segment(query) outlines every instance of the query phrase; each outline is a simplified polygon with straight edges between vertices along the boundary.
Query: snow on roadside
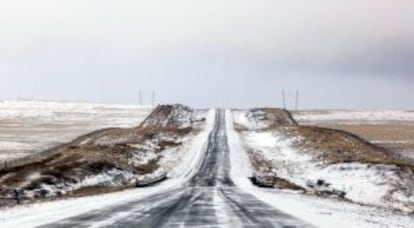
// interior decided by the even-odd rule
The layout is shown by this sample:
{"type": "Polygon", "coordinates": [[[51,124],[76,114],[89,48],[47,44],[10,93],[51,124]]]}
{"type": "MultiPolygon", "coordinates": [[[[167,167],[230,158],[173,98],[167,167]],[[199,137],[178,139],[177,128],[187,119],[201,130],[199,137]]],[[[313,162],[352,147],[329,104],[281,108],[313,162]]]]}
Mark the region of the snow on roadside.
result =
{"type": "Polygon", "coordinates": [[[257,132],[241,133],[247,147],[252,148],[258,153],[263,154],[264,158],[272,163],[272,167],[278,167],[274,175],[290,181],[304,188],[311,188],[317,190],[332,190],[345,193],[345,198],[358,203],[366,204],[388,208],[393,208],[408,212],[414,211],[414,197],[411,193],[410,189],[414,189],[414,186],[410,186],[414,181],[409,175],[402,175],[399,171],[398,167],[390,165],[379,165],[356,163],[339,163],[330,165],[326,165],[317,161],[305,151],[298,151],[293,148],[294,138],[286,138],[275,131],[267,131],[263,132],[257,132]],[[320,187],[316,183],[323,181],[320,187]],[[404,186],[409,189],[401,187],[404,186]]]}
{"type": "Polygon", "coordinates": [[[347,122],[349,121],[356,122],[371,121],[375,122],[394,121],[414,121],[414,111],[389,110],[380,111],[368,110],[364,111],[364,110],[328,110],[326,111],[302,111],[293,113],[294,118],[299,122],[309,122],[332,121],[343,121],[347,122]]]}
{"type": "Polygon", "coordinates": [[[198,169],[202,161],[203,155],[208,142],[208,137],[214,125],[215,110],[210,110],[207,116],[206,124],[200,132],[190,141],[184,144],[180,153],[184,153],[181,161],[177,160],[178,156],[175,158],[164,158],[166,163],[172,163],[179,162],[179,165],[173,168],[167,180],[157,185],[144,188],[132,189],[119,192],[105,194],[78,198],[72,198],[64,200],[60,200],[51,202],[46,202],[28,205],[21,205],[9,208],[4,208],[0,209],[0,221],[1,227],[34,227],[50,223],[56,222],[63,219],[83,214],[92,211],[124,204],[133,201],[137,201],[162,192],[167,192],[180,187],[187,182],[198,169]]]}
{"type": "Polygon", "coordinates": [[[266,121],[256,121],[256,119],[259,119],[266,114],[263,111],[257,110],[254,112],[252,111],[247,113],[243,111],[236,111],[236,110],[232,113],[234,114],[235,122],[239,125],[246,128],[251,129],[261,129],[265,128],[269,126],[269,123],[266,121]]]}
{"type": "MultiPolygon", "coordinates": [[[[414,217],[393,211],[375,207],[363,206],[331,198],[321,198],[309,195],[303,195],[295,192],[272,189],[267,189],[259,188],[253,185],[248,178],[253,172],[247,153],[242,145],[240,136],[234,129],[233,121],[236,122],[230,110],[227,110],[226,114],[227,134],[229,140],[231,165],[232,169],[230,173],[235,184],[245,191],[255,196],[259,199],[281,210],[318,227],[326,228],[339,227],[345,227],[343,228],[354,227],[368,228],[375,227],[399,227],[410,228],[414,222],[414,217]]],[[[264,144],[268,146],[272,146],[269,140],[264,140],[264,144]]],[[[237,118],[238,114],[233,114],[237,118]]]]}
{"type": "Polygon", "coordinates": [[[66,218],[75,216],[92,211],[124,204],[133,201],[143,199],[160,192],[169,190],[180,184],[179,179],[171,179],[165,182],[164,182],[159,185],[145,188],[127,190],[119,192],[105,194],[78,198],[70,198],[70,199],[39,203],[28,205],[22,205],[9,208],[0,209],[0,223],[2,227],[34,227],[59,221],[66,218]]]}
{"type": "Polygon", "coordinates": [[[208,145],[208,138],[210,133],[214,127],[216,110],[212,109],[208,111],[205,125],[203,130],[199,134],[195,136],[191,143],[185,143],[182,151],[185,151],[185,154],[180,158],[174,155],[166,159],[176,163],[178,162],[180,163],[168,172],[169,177],[175,177],[184,178],[184,177],[188,180],[196,173],[198,169],[201,164],[204,152],[208,145]]]}
{"type": "MultiPolygon", "coordinates": [[[[53,184],[47,184],[45,183],[41,185],[41,191],[46,191],[45,195],[48,197],[52,197],[56,196],[60,194],[65,194],[68,192],[75,191],[82,188],[98,186],[120,186],[131,181],[135,175],[131,172],[121,170],[113,168],[114,169],[103,171],[98,174],[85,177],[78,182],[69,184],[65,183],[53,184]]],[[[25,191],[25,197],[32,198],[36,191],[25,191]]],[[[13,197],[12,195],[8,197],[13,197]]]]}
{"type": "MultiPolygon", "coordinates": [[[[144,186],[156,183],[165,179],[169,171],[179,164],[180,160],[184,155],[182,147],[190,142],[205,125],[204,121],[192,122],[191,130],[184,133],[168,129],[155,130],[139,128],[143,132],[134,132],[136,129],[110,130],[105,134],[96,136],[89,136],[76,144],[71,145],[59,154],[68,158],[67,160],[58,162],[51,160],[46,167],[37,168],[30,165],[13,173],[0,183],[1,195],[13,196],[15,190],[20,191],[28,200],[49,197],[66,195],[92,187],[100,187],[136,186],[144,186]],[[35,180],[28,174],[29,170],[42,173],[35,180]],[[85,156],[72,158],[74,152],[85,156]]],[[[206,111],[191,111],[180,118],[180,121],[188,122],[184,118],[191,119],[195,116],[200,116],[202,120],[206,119],[206,111]]],[[[163,117],[152,115],[154,119],[163,117]]],[[[167,111],[174,112],[175,108],[167,111]]]]}

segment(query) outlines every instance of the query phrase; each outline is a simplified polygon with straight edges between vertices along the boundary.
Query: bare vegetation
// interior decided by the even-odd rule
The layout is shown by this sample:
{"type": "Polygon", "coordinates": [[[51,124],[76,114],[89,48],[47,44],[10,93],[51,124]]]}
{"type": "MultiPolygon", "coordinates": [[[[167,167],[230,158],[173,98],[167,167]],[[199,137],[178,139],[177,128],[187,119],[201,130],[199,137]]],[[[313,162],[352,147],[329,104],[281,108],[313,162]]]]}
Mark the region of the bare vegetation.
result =
{"type": "Polygon", "coordinates": [[[394,155],[385,149],[369,142],[356,135],[344,131],[317,127],[305,126],[301,126],[297,127],[291,127],[279,128],[278,130],[289,136],[297,137],[300,139],[296,141],[295,146],[299,149],[307,151],[311,153],[317,153],[317,159],[326,163],[331,164],[343,162],[356,162],[376,164],[396,165],[402,167],[408,167],[413,169],[413,164],[407,160],[394,155]]]}
{"type": "Polygon", "coordinates": [[[349,123],[345,124],[333,123],[320,124],[320,126],[324,126],[328,128],[341,130],[353,133],[362,137],[368,140],[374,144],[387,149],[389,151],[397,155],[414,160],[414,122],[398,122],[394,121],[392,122],[371,123],[363,124],[355,124],[349,123]]]}
{"type": "MultiPolygon", "coordinates": [[[[289,146],[299,153],[309,157],[313,160],[312,164],[318,164],[322,168],[337,164],[365,164],[367,168],[372,167],[371,171],[376,169],[395,174],[395,182],[385,183],[392,189],[385,198],[383,202],[388,202],[396,208],[400,208],[411,212],[412,206],[410,202],[405,203],[401,201],[393,196],[394,192],[398,192],[408,198],[410,198],[412,194],[410,189],[414,189],[414,182],[412,182],[412,176],[414,172],[414,164],[410,161],[394,155],[387,149],[371,143],[364,139],[354,134],[345,131],[312,126],[301,126],[290,120],[280,121],[280,118],[293,118],[289,115],[285,115],[280,109],[260,109],[260,112],[267,114],[254,115],[250,112],[257,112],[257,108],[245,114],[251,123],[256,123],[253,127],[249,128],[243,118],[239,118],[238,126],[237,130],[244,135],[249,135],[273,133],[280,137],[284,137],[286,142],[291,142],[289,146]],[[278,115],[280,116],[277,122],[271,123],[269,115],[278,115]],[[264,121],[266,124],[259,123],[264,121]]],[[[322,196],[336,197],[347,200],[346,192],[331,187],[331,183],[327,183],[323,179],[313,180],[306,183],[299,184],[293,179],[283,178],[277,174],[295,172],[295,167],[288,167],[296,163],[289,164],[289,160],[278,159],[274,161],[263,155],[264,152],[248,146],[248,153],[253,166],[256,171],[254,175],[253,180],[257,185],[265,187],[272,187],[302,191],[322,196]]],[[[277,156],[277,152],[278,148],[274,148],[274,156],[277,156]]],[[[261,147],[266,150],[265,146],[261,147]]]]}
{"type": "Polygon", "coordinates": [[[183,137],[195,130],[191,125],[180,125],[185,117],[192,118],[193,113],[191,109],[170,105],[158,107],[141,126],[129,129],[109,129],[97,131],[79,138],[67,144],[52,149],[43,153],[34,159],[30,158],[8,166],[0,170],[0,196],[12,197],[16,189],[24,196],[32,200],[68,195],[73,196],[98,193],[121,189],[127,187],[150,184],[147,179],[142,184],[140,177],[147,175],[153,175],[154,180],[162,179],[156,176],[164,175],[160,170],[159,161],[163,156],[162,152],[167,149],[181,146],[183,137]],[[164,114],[169,115],[168,124],[162,124],[154,119],[165,118],[164,114]],[[173,117],[178,113],[183,116],[180,120],[173,117]],[[179,112],[175,109],[184,109],[186,113],[179,112]]]}

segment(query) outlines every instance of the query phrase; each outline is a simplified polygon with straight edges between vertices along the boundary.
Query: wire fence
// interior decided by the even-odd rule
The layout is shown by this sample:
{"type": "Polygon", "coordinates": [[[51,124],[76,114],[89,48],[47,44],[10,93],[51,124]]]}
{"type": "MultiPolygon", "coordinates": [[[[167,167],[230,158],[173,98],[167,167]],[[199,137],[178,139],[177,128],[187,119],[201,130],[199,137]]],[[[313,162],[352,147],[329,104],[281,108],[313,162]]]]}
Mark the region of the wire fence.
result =
{"type": "Polygon", "coordinates": [[[12,204],[10,203],[16,204],[20,204],[25,200],[29,199],[28,197],[24,196],[22,192],[17,190],[14,190],[12,196],[4,196],[0,197],[0,205],[5,204],[12,204]]]}

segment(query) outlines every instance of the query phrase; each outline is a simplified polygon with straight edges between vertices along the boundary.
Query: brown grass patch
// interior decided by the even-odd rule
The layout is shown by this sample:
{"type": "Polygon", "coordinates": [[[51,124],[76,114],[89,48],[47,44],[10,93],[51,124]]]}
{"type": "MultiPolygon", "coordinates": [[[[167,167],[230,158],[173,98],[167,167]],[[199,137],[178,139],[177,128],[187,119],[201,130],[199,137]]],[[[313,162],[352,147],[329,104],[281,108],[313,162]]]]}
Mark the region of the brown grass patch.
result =
{"type": "Polygon", "coordinates": [[[260,110],[264,111],[267,115],[268,120],[269,120],[273,122],[272,127],[284,126],[289,125],[298,125],[297,123],[292,116],[290,112],[284,109],[274,108],[262,108],[258,110],[260,110]]]}
{"type": "Polygon", "coordinates": [[[385,148],[399,155],[405,155],[409,156],[414,154],[414,122],[406,121],[408,122],[398,122],[393,121],[393,122],[370,123],[368,124],[320,124],[329,128],[343,130],[360,136],[368,140],[374,144],[385,148]]]}
{"type": "Polygon", "coordinates": [[[297,127],[279,128],[289,136],[298,136],[302,139],[296,142],[295,146],[303,150],[317,153],[317,159],[329,163],[352,162],[357,162],[377,164],[382,164],[414,167],[412,163],[408,161],[395,156],[394,156],[385,149],[375,145],[355,135],[344,131],[317,127],[301,126],[297,127]]]}
{"type": "Polygon", "coordinates": [[[307,190],[302,187],[295,184],[285,179],[277,177],[275,177],[275,187],[281,189],[286,189],[296,191],[300,191],[304,192],[307,190]]]}

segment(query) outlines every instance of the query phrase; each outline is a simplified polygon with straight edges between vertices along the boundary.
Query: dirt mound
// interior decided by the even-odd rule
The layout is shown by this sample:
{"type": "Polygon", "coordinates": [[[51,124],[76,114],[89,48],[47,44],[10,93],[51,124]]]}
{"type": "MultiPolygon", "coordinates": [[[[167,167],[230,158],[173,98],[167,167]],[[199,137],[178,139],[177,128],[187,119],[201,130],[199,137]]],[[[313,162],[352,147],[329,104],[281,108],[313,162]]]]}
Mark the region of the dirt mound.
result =
{"type": "Polygon", "coordinates": [[[295,127],[280,128],[279,130],[285,135],[292,137],[296,137],[297,139],[294,146],[300,149],[305,149],[311,152],[312,151],[318,154],[318,159],[328,163],[349,162],[366,162],[376,164],[387,164],[410,165],[410,162],[404,160],[398,157],[394,156],[385,149],[377,146],[356,135],[344,131],[317,127],[299,126],[295,127]]]}
{"type": "Polygon", "coordinates": [[[293,118],[290,112],[284,109],[272,108],[263,108],[259,109],[254,109],[250,112],[255,114],[256,118],[260,118],[270,123],[269,127],[277,126],[296,125],[297,125],[297,123],[293,118]]]}
{"type": "Polygon", "coordinates": [[[53,149],[40,159],[32,162],[27,162],[21,165],[0,170],[0,198],[12,198],[16,196],[16,191],[21,199],[32,200],[46,198],[51,198],[68,195],[80,195],[97,193],[116,190],[128,187],[147,185],[163,179],[166,175],[165,167],[160,166],[160,161],[165,156],[164,151],[178,150],[182,144],[185,137],[194,130],[194,124],[187,124],[185,118],[195,115],[193,110],[182,106],[164,106],[158,108],[151,114],[146,123],[137,128],[127,129],[112,129],[102,130],[80,137],[72,142],[53,149]],[[156,115],[158,121],[153,121],[156,115]]]}
{"type": "Polygon", "coordinates": [[[198,121],[194,113],[194,110],[187,106],[177,104],[175,105],[159,105],[144,121],[141,125],[141,127],[148,127],[155,128],[153,127],[174,128],[183,128],[190,127],[194,122],[198,121]]]}
{"type": "MultiPolygon", "coordinates": [[[[358,203],[383,207],[414,213],[414,176],[414,165],[409,161],[395,156],[387,150],[370,143],[359,136],[340,130],[306,126],[280,124],[276,121],[272,122],[267,118],[261,118],[262,114],[250,119],[257,120],[256,126],[261,126],[261,128],[254,127],[239,129],[255,171],[253,182],[260,186],[282,188],[304,191],[324,197],[334,197],[358,203]]],[[[252,116],[252,111],[248,111],[244,116],[252,116]]]]}
{"type": "Polygon", "coordinates": [[[276,127],[285,126],[296,126],[297,124],[293,118],[289,111],[283,109],[273,108],[258,108],[254,109],[251,109],[247,111],[239,111],[235,112],[236,126],[237,130],[262,130],[276,127]]]}

